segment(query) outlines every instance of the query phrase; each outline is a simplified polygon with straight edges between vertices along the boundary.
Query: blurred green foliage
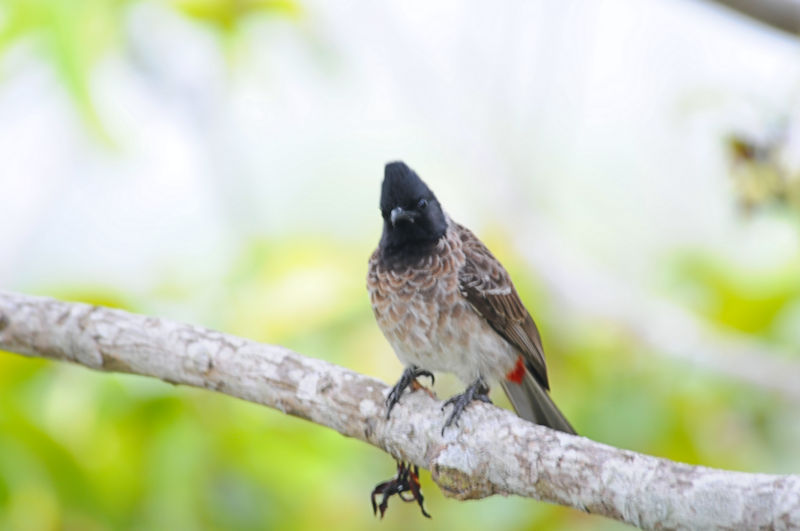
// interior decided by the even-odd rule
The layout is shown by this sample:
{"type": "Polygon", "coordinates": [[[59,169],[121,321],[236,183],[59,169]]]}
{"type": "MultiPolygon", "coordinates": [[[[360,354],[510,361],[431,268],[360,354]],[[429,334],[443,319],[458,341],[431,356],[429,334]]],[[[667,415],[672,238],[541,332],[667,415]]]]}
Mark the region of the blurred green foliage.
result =
{"type": "Polygon", "coordinates": [[[781,342],[782,326],[787,319],[795,320],[791,313],[796,313],[800,304],[800,276],[798,272],[799,256],[782,263],[759,269],[747,268],[724,262],[715,257],[700,253],[690,253],[675,259],[672,273],[680,287],[678,291],[681,302],[706,319],[723,327],[758,336],[767,341],[781,342]]]}
{"type": "Polygon", "coordinates": [[[294,18],[299,16],[301,12],[298,4],[290,0],[172,0],[178,9],[194,19],[204,21],[232,35],[244,19],[248,16],[267,13],[272,14],[277,14],[294,18]]]}
{"type": "MultiPolygon", "coordinates": [[[[423,520],[416,507],[393,498],[384,521],[378,523],[371,513],[369,494],[374,485],[394,474],[394,462],[377,449],[275,411],[207,391],[173,386],[137,376],[96,373],[80,367],[0,353],[0,530],[197,529],[407,529],[409,525],[426,528],[557,529],[619,529],[621,525],[572,510],[521,499],[496,497],[471,503],[446,500],[423,472],[423,488],[432,521],[423,520]]],[[[540,324],[547,352],[554,397],[581,434],[606,443],[672,459],[732,469],[782,473],[800,473],[798,412],[778,397],[740,385],[646,351],[612,323],[579,321],[554,313],[545,289],[517,258],[500,233],[485,239],[511,272],[522,297],[540,324]]],[[[168,277],[149,295],[126,293],[124,286],[46,286],[40,293],[184,320],[186,315],[203,315],[200,324],[258,340],[275,343],[394,382],[402,369],[373,321],[365,289],[366,261],[373,245],[327,240],[308,234],[247,242],[218,286],[211,288],[168,277]]],[[[0,55],[19,45],[31,46],[57,73],[85,119],[101,132],[102,126],[92,104],[91,71],[110,49],[124,45],[124,16],[140,0],[0,0],[0,55]]],[[[800,315],[800,283],[795,263],[764,271],[743,270],[695,253],[672,263],[669,275],[675,297],[710,322],[777,342],[783,341],[792,315],[800,315]]],[[[265,14],[297,19],[302,13],[297,2],[261,0],[161,0],[162,4],[214,29],[222,41],[234,38],[246,19],[265,14]]],[[[436,380],[440,397],[456,391],[458,385],[444,377],[436,380]]]]}
{"type": "Polygon", "coordinates": [[[731,134],[726,141],[731,174],[738,203],[743,212],[749,214],[769,208],[780,207],[796,212],[800,211],[800,173],[797,168],[791,168],[783,156],[792,150],[789,139],[791,132],[792,122],[789,117],[784,117],[778,126],[772,128],[766,138],[759,141],[752,140],[741,134],[731,134]]]}
{"type": "MultiPolygon", "coordinates": [[[[374,448],[278,412],[207,391],[175,386],[135,376],[97,373],[76,366],[0,354],[0,529],[286,529],[291,528],[406,529],[409,525],[434,528],[555,529],[618,529],[619,524],[571,510],[523,499],[497,497],[471,503],[445,499],[424,471],[423,488],[432,521],[423,520],[414,506],[393,499],[384,521],[379,524],[370,512],[369,491],[395,472],[391,458],[374,448]]],[[[659,357],[605,323],[573,322],[564,327],[565,316],[552,314],[545,292],[499,237],[488,242],[509,267],[528,306],[535,309],[548,352],[554,397],[583,435],[610,444],[676,460],[732,469],[783,473],[800,471],[795,449],[796,436],[786,422],[798,415],[779,399],[659,357]]],[[[290,239],[253,241],[233,261],[220,298],[210,303],[206,325],[259,340],[287,345],[306,355],[324,358],[393,383],[401,368],[374,323],[363,283],[370,246],[300,236],[290,239]]],[[[144,313],[158,313],[164,293],[134,304],[126,294],[97,289],[65,290],[70,299],[121,306],[144,313]]],[[[165,291],[173,318],[194,305],[203,285],[180,293],[165,291]]],[[[689,275],[712,289],[725,274],[689,275]]],[[[761,307],[753,307],[753,320],[763,319],[761,307]]],[[[438,385],[440,397],[451,391],[438,385]]]]}
{"type": "Polygon", "coordinates": [[[50,62],[63,80],[65,87],[74,98],[84,116],[97,126],[99,119],[91,103],[89,87],[89,70],[102,54],[119,36],[121,20],[120,13],[126,2],[102,0],[4,0],[0,6],[0,53],[5,53],[15,44],[24,40],[33,40],[40,54],[50,62]]]}
{"type": "MultiPolygon", "coordinates": [[[[126,11],[142,0],[0,0],[0,55],[7,53],[13,46],[22,42],[31,44],[41,57],[55,70],[86,121],[95,132],[103,134],[102,121],[93,104],[91,85],[91,71],[98,61],[112,48],[124,45],[124,19],[126,11]]],[[[215,28],[221,37],[229,39],[235,36],[235,31],[244,20],[257,15],[275,15],[296,19],[302,13],[298,4],[291,0],[161,0],[160,2],[192,19],[215,28]]]]}

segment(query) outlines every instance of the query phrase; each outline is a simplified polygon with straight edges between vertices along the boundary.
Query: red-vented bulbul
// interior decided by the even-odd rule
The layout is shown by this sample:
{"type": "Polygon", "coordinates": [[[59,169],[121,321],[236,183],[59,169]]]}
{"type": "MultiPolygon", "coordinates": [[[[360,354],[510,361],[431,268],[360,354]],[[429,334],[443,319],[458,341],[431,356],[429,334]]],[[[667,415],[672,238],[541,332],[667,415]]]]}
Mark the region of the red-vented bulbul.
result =
{"type": "Polygon", "coordinates": [[[569,433],[576,433],[548,395],[549,386],[541,340],[535,323],[522,303],[506,270],[479,239],[469,230],[449,218],[428,186],[403,161],[386,164],[380,200],[383,231],[378,247],[370,258],[367,283],[372,306],[378,325],[407,369],[387,397],[387,417],[405,389],[420,376],[433,377],[431,370],[454,373],[468,386],[465,392],[446,401],[453,409],[442,430],[456,422],[466,406],[473,400],[488,402],[489,381],[499,381],[519,416],[533,422],[569,433]]]}

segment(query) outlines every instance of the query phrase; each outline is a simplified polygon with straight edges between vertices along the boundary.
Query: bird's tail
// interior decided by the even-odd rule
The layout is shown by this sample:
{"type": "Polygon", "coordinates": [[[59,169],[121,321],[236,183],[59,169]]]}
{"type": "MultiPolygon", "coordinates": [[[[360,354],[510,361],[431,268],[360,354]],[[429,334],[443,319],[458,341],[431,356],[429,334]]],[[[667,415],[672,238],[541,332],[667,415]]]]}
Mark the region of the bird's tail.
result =
{"type": "Polygon", "coordinates": [[[570,434],[577,434],[574,429],[554,403],[547,393],[527,370],[522,380],[519,384],[511,381],[503,380],[501,384],[517,414],[524,419],[570,434]]]}

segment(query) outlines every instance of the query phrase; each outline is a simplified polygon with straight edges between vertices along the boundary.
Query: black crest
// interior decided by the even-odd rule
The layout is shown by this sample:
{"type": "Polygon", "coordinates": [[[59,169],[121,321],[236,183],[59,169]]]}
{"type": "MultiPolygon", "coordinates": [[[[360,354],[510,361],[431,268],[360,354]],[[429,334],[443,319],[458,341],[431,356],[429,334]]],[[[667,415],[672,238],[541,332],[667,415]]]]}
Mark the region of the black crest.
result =
{"type": "Polygon", "coordinates": [[[435,195],[413,170],[401,161],[387,163],[385,170],[380,203],[384,226],[380,246],[383,252],[391,255],[404,254],[409,258],[423,254],[443,236],[447,228],[446,218],[435,195]]]}

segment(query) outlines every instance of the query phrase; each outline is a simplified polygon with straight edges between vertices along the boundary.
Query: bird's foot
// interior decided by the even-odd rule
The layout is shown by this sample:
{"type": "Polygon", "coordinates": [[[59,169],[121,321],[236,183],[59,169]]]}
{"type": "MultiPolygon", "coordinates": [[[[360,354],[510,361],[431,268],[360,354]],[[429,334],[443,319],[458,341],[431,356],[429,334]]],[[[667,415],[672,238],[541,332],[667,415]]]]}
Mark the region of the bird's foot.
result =
{"type": "Polygon", "coordinates": [[[419,368],[415,366],[411,366],[406,368],[398,381],[388,394],[386,401],[387,410],[386,417],[388,419],[393,408],[399,401],[404,390],[411,385],[414,390],[423,387],[415,379],[420,376],[425,376],[431,378],[431,385],[435,382],[434,376],[431,372],[419,368]]]}
{"type": "Polygon", "coordinates": [[[469,386],[462,394],[456,395],[448,399],[442,406],[442,410],[449,405],[453,405],[453,410],[442,428],[442,435],[444,435],[445,429],[458,421],[460,416],[464,410],[472,401],[477,400],[492,404],[488,395],[489,389],[482,379],[479,378],[469,386]]]}
{"type": "Polygon", "coordinates": [[[388,506],[388,501],[390,497],[396,494],[402,501],[409,502],[417,502],[423,515],[428,518],[432,518],[425,510],[423,504],[424,498],[421,492],[419,477],[419,470],[418,466],[397,461],[397,473],[395,477],[376,486],[371,495],[371,500],[374,514],[380,511],[381,520],[388,506]],[[376,496],[382,495],[382,499],[380,504],[376,504],[376,496]],[[411,496],[407,497],[402,494],[405,492],[410,492],[411,496]]]}

